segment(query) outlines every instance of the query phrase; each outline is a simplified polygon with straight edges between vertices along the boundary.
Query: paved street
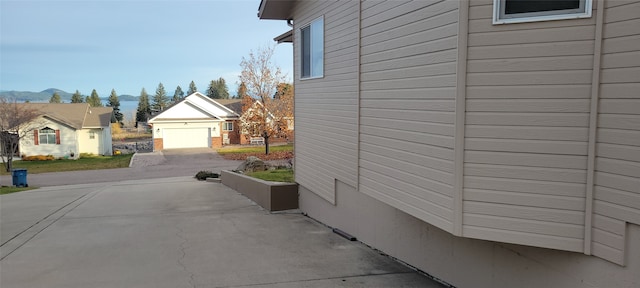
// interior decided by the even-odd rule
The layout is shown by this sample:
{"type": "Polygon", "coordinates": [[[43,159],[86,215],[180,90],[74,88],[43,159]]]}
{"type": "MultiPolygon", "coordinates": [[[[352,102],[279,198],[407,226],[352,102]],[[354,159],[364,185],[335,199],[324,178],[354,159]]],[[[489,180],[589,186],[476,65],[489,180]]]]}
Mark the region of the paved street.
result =
{"type": "MultiPolygon", "coordinates": [[[[185,176],[44,187],[39,189],[0,196],[0,288],[34,287],[248,287],[442,287],[434,282],[359,242],[351,242],[331,232],[329,228],[299,213],[268,213],[240,194],[221,184],[197,181],[192,178],[193,171],[181,171],[185,176]]],[[[164,155],[164,163],[173,163],[174,167],[182,167],[177,159],[189,160],[190,155],[164,155]]],[[[158,175],[167,168],[158,164],[145,167],[158,175]]]]}
{"type": "MultiPolygon", "coordinates": [[[[116,169],[76,171],[38,174],[28,173],[27,181],[30,186],[40,187],[76,184],[83,184],[99,182],[108,182],[141,179],[160,178],[182,176],[195,176],[196,173],[203,170],[207,170],[215,172],[226,169],[235,169],[242,161],[226,160],[217,154],[214,150],[207,148],[196,148],[194,149],[175,149],[149,153],[139,153],[134,156],[132,166],[133,167],[116,169]]],[[[0,178],[1,185],[11,185],[11,175],[2,175],[0,178]]]]}

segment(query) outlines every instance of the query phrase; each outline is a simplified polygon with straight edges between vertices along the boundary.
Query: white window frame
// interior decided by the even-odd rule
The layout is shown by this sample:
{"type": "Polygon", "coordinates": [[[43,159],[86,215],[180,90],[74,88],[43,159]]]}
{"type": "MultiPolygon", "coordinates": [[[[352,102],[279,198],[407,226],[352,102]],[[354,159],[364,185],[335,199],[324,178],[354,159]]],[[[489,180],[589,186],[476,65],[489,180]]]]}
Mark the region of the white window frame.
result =
{"type": "Polygon", "coordinates": [[[325,38],[324,35],[324,17],[322,16],[299,28],[301,45],[300,47],[300,80],[321,78],[324,77],[324,47],[325,38]],[[303,33],[303,29],[305,29],[309,27],[310,41],[310,45],[309,59],[304,59],[304,53],[305,47],[302,39],[303,33]],[[309,75],[304,75],[304,71],[303,67],[306,60],[309,62],[310,69],[309,75]],[[313,60],[316,53],[319,53],[322,58],[319,62],[319,66],[315,65],[313,60]],[[314,37],[314,35],[320,31],[321,35],[314,37]],[[318,39],[321,43],[317,43],[318,39]],[[317,51],[319,47],[321,51],[317,51]]]}
{"type": "Polygon", "coordinates": [[[507,0],[494,0],[493,19],[493,24],[505,24],[516,23],[533,22],[557,20],[575,19],[584,18],[590,18],[592,15],[592,0],[580,0],[582,8],[571,10],[544,11],[540,12],[522,13],[518,15],[506,16],[504,12],[505,10],[505,4],[507,0]]]}
{"type": "Polygon", "coordinates": [[[90,131],[89,134],[89,139],[95,139],[95,133],[96,135],[95,131],[90,131]]]}
{"type": "Polygon", "coordinates": [[[224,122],[223,129],[223,131],[233,131],[233,122],[224,122]],[[230,128],[227,126],[230,126],[231,129],[227,129],[230,128]]]}
{"type": "Polygon", "coordinates": [[[55,129],[49,128],[50,127],[46,127],[44,128],[39,130],[38,133],[38,144],[41,145],[55,145],[57,141],[56,140],[56,134],[55,129]],[[42,140],[45,139],[45,141],[42,140]],[[52,140],[54,141],[49,141],[52,140]]]}

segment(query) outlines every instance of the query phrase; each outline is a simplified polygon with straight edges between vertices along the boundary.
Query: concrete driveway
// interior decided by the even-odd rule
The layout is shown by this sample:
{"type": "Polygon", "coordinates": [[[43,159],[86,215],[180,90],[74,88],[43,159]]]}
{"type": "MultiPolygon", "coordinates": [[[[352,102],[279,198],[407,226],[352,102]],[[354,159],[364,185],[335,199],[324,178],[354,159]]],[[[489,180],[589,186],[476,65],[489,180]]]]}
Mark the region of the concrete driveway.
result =
{"type": "Polygon", "coordinates": [[[190,176],[49,187],[0,196],[0,288],[33,287],[172,287],[442,287],[429,279],[358,242],[351,242],[332,233],[330,229],[298,213],[270,214],[241,195],[221,184],[197,181],[190,176]]]}
{"type": "MultiPolygon", "coordinates": [[[[32,174],[27,174],[27,181],[30,186],[40,187],[53,186],[76,184],[86,184],[98,182],[113,182],[127,180],[173,177],[180,176],[195,176],[196,173],[203,170],[218,172],[225,169],[236,169],[242,161],[226,160],[216,153],[215,150],[208,148],[195,148],[193,149],[173,149],[147,153],[139,153],[133,156],[132,166],[128,168],[63,172],[32,174]]],[[[2,175],[0,178],[1,185],[11,185],[11,175],[2,175]]]]}

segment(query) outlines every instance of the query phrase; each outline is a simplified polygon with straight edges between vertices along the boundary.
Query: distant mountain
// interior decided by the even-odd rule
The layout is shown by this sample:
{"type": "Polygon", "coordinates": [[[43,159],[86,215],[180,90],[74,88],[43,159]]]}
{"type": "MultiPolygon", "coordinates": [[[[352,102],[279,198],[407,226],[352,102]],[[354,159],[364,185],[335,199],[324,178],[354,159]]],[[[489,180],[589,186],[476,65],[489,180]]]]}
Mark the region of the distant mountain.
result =
{"type": "Polygon", "coordinates": [[[119,95],[118,97],[119,101],[139,101],[139,96],[125,95],[119,95]]]}
{"type": "MultiPolygon", "coordinates": [[[[48,102],[53,94],[56,92],[61,96],[62,101],[69,103],[73,94],[59,89],[54,88],[50,88],[40,92],[20,91],[0,91],[0,98],[12,99],[16,99],[18,101],[43,102],[48,102]]],[[[138,101],[139,96],[125,95],[119,95],[118,97],[120,101],[138,101]]],[[[100,97],[104,100],[108,99],[108,97],[100,97]]],[[[87,96],[83,95],[83,99],[87,96]]]]}
{"type": "Polygon", "coordinates": [[[62,100],[65,101],[70,101],[72,94],[62,90],[54,88],[50,88],[40,92],[40,93],[44,93],[50,96],[49,97],[49,98],[55,93],[57,92],[61,97],[62,100]]]}
{"type": "Polygon", "coordinates": [[[51,97],[53,93],[50,94],[46,92],[41,92],[19,91],[4,91],[0,93],[0,97],[8,99],[14,99],[18,101],[44,102],[48,101],[51,97]]]}

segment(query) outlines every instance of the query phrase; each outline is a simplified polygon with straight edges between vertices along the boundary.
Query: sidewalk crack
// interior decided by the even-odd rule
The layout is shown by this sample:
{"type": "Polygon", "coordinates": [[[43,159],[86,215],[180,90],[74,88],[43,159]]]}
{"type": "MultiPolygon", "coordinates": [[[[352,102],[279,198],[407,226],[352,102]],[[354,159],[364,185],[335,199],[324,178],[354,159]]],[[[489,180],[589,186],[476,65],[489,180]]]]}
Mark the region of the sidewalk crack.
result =
{"type": "Polygon", "coordinates": [[[179,223],[175,225],[177,231],[176,236],[182,240],[178,248],[180,252],[180,256],[178,260],[177,261],[178,265],[182,268],[182,270],[189,274],[189,285],[194,288],[196,288],[195,280],[195,276],[186,266],[184,262],[183,262],[186,257],[186,251],[188,240],[183,234],[184,234],[184,230],[183,230],[179,227],[179,223]]]}

